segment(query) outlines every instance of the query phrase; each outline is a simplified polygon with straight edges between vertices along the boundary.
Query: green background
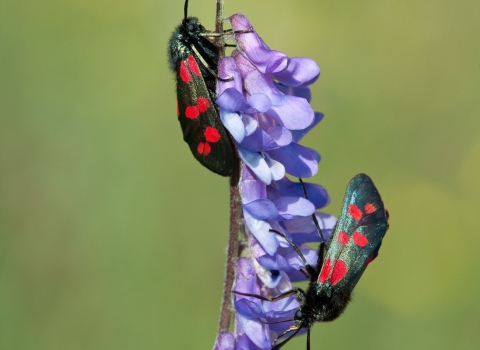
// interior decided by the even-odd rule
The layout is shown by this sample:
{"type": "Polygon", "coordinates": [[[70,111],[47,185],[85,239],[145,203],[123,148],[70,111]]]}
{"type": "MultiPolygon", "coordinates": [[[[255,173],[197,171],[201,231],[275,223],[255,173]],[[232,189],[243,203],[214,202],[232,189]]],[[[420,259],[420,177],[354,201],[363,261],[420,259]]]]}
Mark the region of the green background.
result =
{"type": "MultiPolygon", "coordinates": [[[[174,82],[166,63],[166,42],[183,15],[183,1],[125,0],[0,0],[0,349],[211,349],[214,342],[219,312],[228,224],[228,182],[197,165],[182,137],[175,110],[174,82]]],[[[371,265],[357,287],[353,302],[338,321],[313,327],[312,349],[478,349],[480,341],[479,260],[480,232],[478,223],[480,192],[480,44],[480,2],[476,0],[354,1],[226,0],[226,14],[244,12],[270,47],[291,55],[315,58],[323,72],[313,89],[313,109],[325,112],[325,119],[302,143],[321,152],[322,162],[314,181],[325,185],[333,199],[326,211],[338,215],[346,184],[358,172],[368,173],[374,180],[391,215],[390,228],[377,261],[371,265]]],[[[190,13],[199,17],[208,28],[213,28],[215,0],[191,0],[190,13]]],[[[294,340],[286,349],[305,349],[304,337],[294,340]]]]}

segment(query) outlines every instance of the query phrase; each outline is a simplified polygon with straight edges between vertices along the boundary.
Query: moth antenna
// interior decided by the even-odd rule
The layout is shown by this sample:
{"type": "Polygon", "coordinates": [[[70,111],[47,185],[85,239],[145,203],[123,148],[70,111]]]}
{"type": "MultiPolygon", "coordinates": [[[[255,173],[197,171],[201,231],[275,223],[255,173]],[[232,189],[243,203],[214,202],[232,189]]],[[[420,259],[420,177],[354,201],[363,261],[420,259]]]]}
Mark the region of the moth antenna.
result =
{"type": "Polygon", "coordinates": [[[313,280],[318,273],[315,269],[315,268],[310,265],[300,250],[297,245],[296,245],[284,234],[276,230],[272,229],[268,230],[277,234],[284,238],[292,247],[301,259],[303,262],[305,266],[305,270],[299,270],[302,272],[309,278],[313,280]]]}
{"type": "MultiPolygon", "coordinates": [[[[320,227],[317,219],[315,213],[313,213],[311,217],[322,240],[322,242],[326,242],[325,241],[322,231],[320,227]]],[[[305,185],[302,179],[300,178],[299,177],[299,181],[302,187],[304,195],[305,198],[308,199],[308,197],[305,185]]]]}
{"type": "Polygon", "coordinates": [[[236,291],[232,291],[232,293],[245,296],[253,297],[258,299],[267,301],[271,302],[275,302],[277,301],[296,294],[298,290],[297,288],[294,289],[286,292],[282,294],[275,297],[265,297],[261,295],[246,293],[236,291]]]}
{"type": "Polygon", "coordinates": [[[259,319],[258,319],[261,323],[268,324],[277,324],[287,322],[294,321],[293,317],[292,319],[283,320],[281,321],[269,322],[265,322],[259,319]]]}
{"type": "Polygon", "coordinates": [[[292,247],[302,260],[306,266],[308,263],[298,247],[284,234],[279,231],[273,229],[269,229],[270,232],[273,232],[284,238],[292,247]]]}
{"type": "Polygon", "coordinates": [[[187,17],[188,7],[188,0],[185,0],[184,11],[184,19],[188,18],[187,17]]]}

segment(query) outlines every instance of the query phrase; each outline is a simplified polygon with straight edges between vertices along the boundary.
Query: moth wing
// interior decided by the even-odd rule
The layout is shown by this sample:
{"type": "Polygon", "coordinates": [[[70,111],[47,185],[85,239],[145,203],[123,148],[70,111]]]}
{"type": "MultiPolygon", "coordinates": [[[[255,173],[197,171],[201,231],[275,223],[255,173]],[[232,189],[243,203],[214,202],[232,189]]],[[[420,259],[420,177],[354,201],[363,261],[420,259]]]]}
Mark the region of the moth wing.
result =
{"type": "Polygon", "coordinates": [[[226,131],[220,119],[218,110],[205,83],[198,65],[193,55],[189,55],[186,59],[181,60],[178,68],[177,85],[177,112],[183,133],[184,139],[188,144],[193,155],[199,162],[210,170],[223,176],[229,176],[233,171],[235,156],[232,144],[226,131]]]}
{"type": "Polygon", "coordinates": [[[336,289],[346,288],[351,291],[355,286],[369,263],[377,256],[383,238],[388,228],[388,215],[378,191],[370,178],[364,174],[359,174],[352,179],[347,188],[340,216],[331,239],[318,280],[319,284],[328,282],[336,289]]]}

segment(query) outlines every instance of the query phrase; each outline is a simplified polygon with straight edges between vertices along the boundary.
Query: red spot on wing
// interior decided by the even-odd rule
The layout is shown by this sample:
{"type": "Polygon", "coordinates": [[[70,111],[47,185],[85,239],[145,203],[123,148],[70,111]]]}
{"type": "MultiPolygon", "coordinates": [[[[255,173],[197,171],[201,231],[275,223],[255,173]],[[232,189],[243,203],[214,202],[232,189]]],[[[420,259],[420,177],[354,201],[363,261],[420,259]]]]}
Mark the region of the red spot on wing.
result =
{"type": "Polygon", "coordinates": [[[330,273],[331,267],[330,257],[324,263],[322,269],[322,270],[317,280],[317,282],[322,283],[324,283],[327,279],[330,273]]]}
{"type": "Polygon", "coordinates": [[[363,247],[368,243],[368,241],[367,237],[362,234],[358,232],[354,232],[352,236],[354,241],[358,246],[363,247]]]}
{"type": "Polygon", "coordinates": [[[349,237],[344,231],[340,231],[337,238],[338,242],[343,246],[344,245],[348,242],[349,238],[349,237]]]}
{"type": "Polygon", "coordinates": [[[364,207],[365,212],[366,214],[370,214],[376,211],[378,209],[371,203],[367,203],[364,207]]]}
{"type": "Polygon", "coordinates": [[[199,67],[195,59],[191,54],[187,59],[188,65],[190,69],[196,76],[200,76],[201,74],[199,67]]]}
{"type": "Polygon", "coordinates": [[[204,142],[200,142],[197,147],[197,152],[202,155],[205,156],[209,155],[211,151],[211,148],[208,142],[202,143],[204,142]]]}
{"type": "Polygon", "coordinates": [[[187,68],[184,61],[181,61],[180,66],[179,73],[180,77],[185,83],[189,83],[191,81],[191,77],[190,73],[187,68]]]}
{"type": "Polygon", "coordinates": [[[197,100],[197,106],[200,111],[200,112],[204,113],[210,106],[209,100],[205,98],[199,97],[197,100]]]}
{"type": "Polygon", "coordinates": [[[178,100],[176,100],[176,105],[177,113],[177,117],[181,116],[180,115],[180,111],[179,107],[178,100]]]}
{"type": "Polygon", "coordinates": [[[354,204],[350,204],[349,207],[348,211],[349,213],[352,217],[354,219],[357,221],[361,219],[362,215],[362,213],[360,209],[354,204]]]}
{"type": "Polygon", "coordinates": [[[207,142],[211,142],[214,143],[219,141],[221,137],[217,129],[213,127],[207,127],[204,133],[205,138],[207,142]]]}
{"type": "Polygon", "coordinates": [[[334,285],[343,279],[346,274],[348,270],[348,269],[345,263],[341,260],[337,260],[333,269],[332,275],[330,281],[332,286],[334,285]]]}
{"type": "Polygon", "coordinates": [[[186,117],[190,119],[194,119],[198,117],[199,115],[199,110],[197,106],[187,106],[185,112],[186,117]]]}

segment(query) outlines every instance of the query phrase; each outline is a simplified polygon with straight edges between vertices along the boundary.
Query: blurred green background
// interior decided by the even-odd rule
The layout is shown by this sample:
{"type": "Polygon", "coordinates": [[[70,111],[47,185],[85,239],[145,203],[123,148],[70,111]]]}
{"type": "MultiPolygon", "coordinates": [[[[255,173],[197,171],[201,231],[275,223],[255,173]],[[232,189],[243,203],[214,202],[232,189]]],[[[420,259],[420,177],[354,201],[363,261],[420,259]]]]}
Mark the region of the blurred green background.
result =
{"type": "MultiPolygon", "coordinates": [[[[211,349],[215,337],[220,304],[228,224],[228,182],[197,165],[182,137],[175,110],[174,82],[166,63],[166,43],[173,29],[183,18],[183,0],[94,0],[0,0],[0,349],[211,349]]],[[[323,158],[315,180],[328,188],[333,201],[326,211],[338,215],[346,184],[354,174],[365,171],[373,178],[392,217],[379,259],[369,268],[356,289],[355,300],[338,321],[313,327],[312,349],[478,349],[480,345],[479,259],[480,231],[477,218],[480,198],[480,44],[480,1],[410,0],[402,1],[226,0],[226,14],[244,12],[270,47],[295,56],[314,57],[323,73],[313,88],[313,109],[325,112],[325,119],[302,143],[319,151],[323,158]]],[[[208,28],[213,28],[215,0],[190,0],[190,14],[198,16],[208,28]]],[[[294,340],[286,349],[305,349],[304,337],[294,340]]]]}

